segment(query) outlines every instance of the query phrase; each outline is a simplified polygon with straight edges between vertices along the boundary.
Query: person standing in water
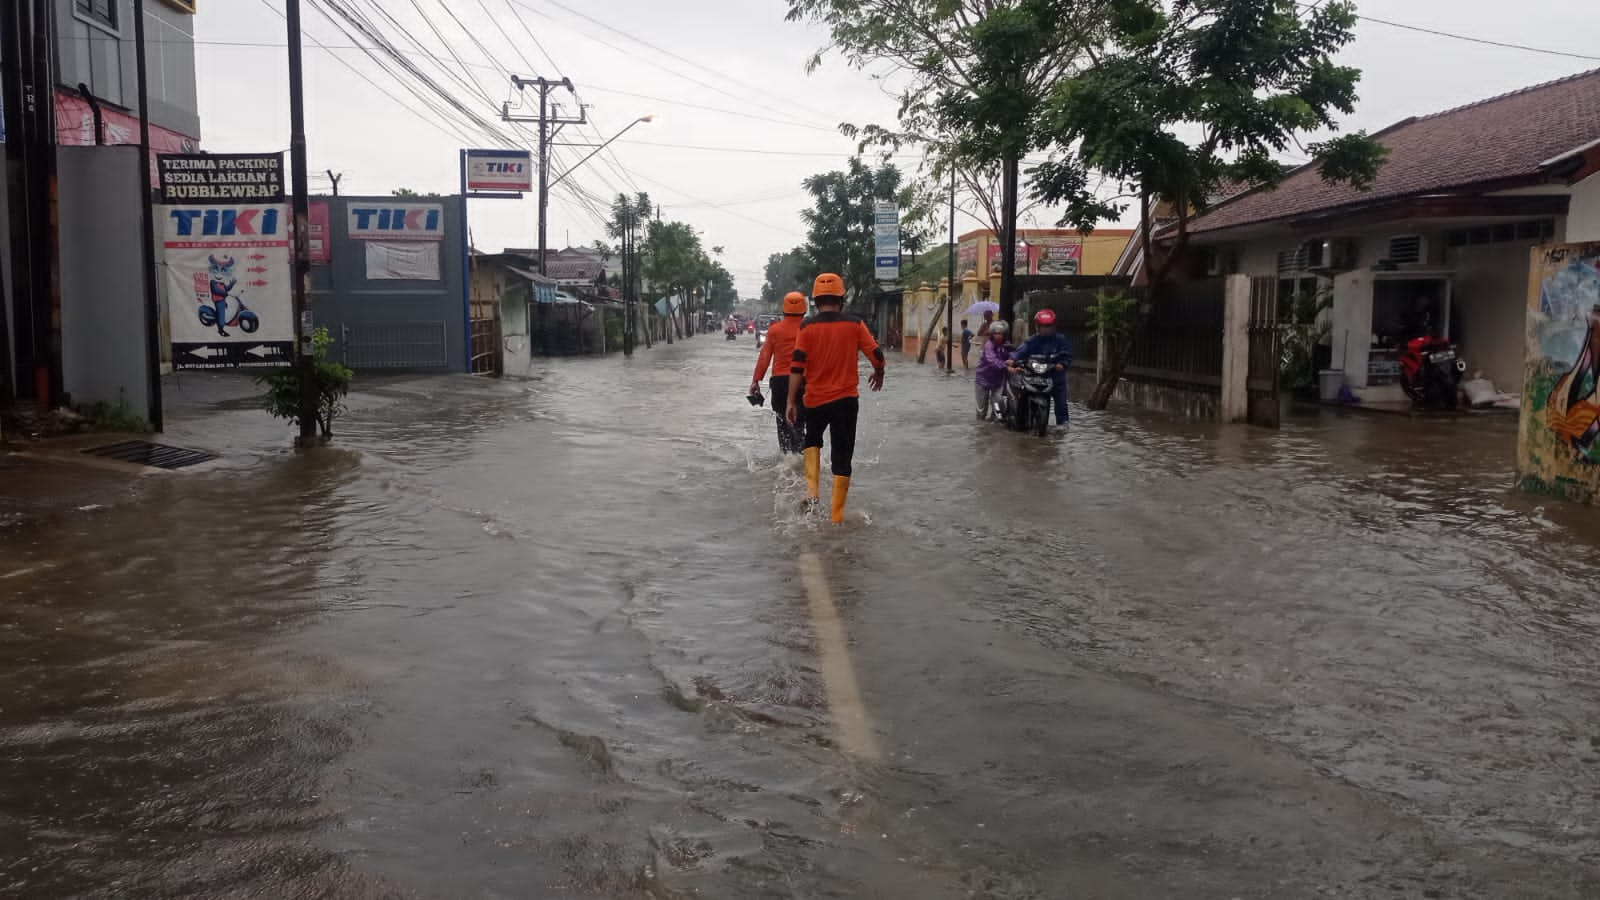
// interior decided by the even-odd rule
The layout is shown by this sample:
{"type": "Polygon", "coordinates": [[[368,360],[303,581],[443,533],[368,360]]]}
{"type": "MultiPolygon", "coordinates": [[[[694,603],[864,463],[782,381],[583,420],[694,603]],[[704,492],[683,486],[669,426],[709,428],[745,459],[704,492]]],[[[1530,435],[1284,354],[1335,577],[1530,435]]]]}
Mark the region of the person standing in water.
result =
{"type": "Polygon", "coordinates": [[[787,416],[789,397],[790,368],[796,339],[799,333],[802,319],[807,311],[806,297],[798,292],[789,292],[782,303],[783,318],[768,327],[765,340],[761,347],[749,393],[753,395],[760,393],[760,383],[771,363],[772,373],[770,384],[773,410],[777,418],[779,452],[797,454],[802,452],[803,432],[790,422],[787,416]]]}
{"type": "Polygon", "coordinates": [[[831,522],[841,523],[851,481],[859,403],[859,377],[856,354],[866,355],[874,370],[868,381],[873,392],[883,389],[886,362],[884,354],[861,318],[843,313],[845,288],[839,275],[825,272],[815,279],[812,298],[819,312],[801,328],[793,350],[787,414],[791,424],[799,424],[803,413],[805,427],[804,456],[808,505],[815,505],[820,497],[820,456],[825,433],[831,434],[833,475],[831,522]]]}

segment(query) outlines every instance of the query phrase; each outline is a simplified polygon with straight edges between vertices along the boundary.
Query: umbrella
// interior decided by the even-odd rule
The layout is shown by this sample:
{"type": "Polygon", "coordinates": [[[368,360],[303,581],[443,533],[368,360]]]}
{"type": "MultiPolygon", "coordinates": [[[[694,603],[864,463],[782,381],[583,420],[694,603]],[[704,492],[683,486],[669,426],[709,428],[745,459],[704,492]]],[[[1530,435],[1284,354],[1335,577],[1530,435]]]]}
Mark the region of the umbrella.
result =
{"type": "Polygon", "coordinates": [[[978,301],[968,308],[964,314],[968,316],[980,316],[987,312],[992,312],[998,314],[1000,307],[998,303],[986,300],[984,301],[978,301]]]}

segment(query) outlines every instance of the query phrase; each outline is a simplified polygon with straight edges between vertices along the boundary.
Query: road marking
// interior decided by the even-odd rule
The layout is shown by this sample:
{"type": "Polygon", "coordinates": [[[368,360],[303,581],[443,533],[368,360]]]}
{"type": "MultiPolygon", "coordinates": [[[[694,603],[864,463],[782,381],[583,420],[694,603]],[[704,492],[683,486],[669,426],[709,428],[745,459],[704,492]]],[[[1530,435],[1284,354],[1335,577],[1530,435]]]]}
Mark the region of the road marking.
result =
{"type": "Polygon", "coordinates": [[[813,553],[805,552],[800,555],[800,570],[809,605],[813,627],[819,649],[820,665],[827,700],[834,719],[839,746],[848,754],[867,761],[881,760],[881,751],[860,693],[846,638],[820,559],[813,553]]]}
{"type": "Polygon", "coordinates": [[[0,575],[0,580],[7,580],[24,576],[39,571],[45,570],[53,567],[53,565],[48,563],[31,566],[0,575]]]}

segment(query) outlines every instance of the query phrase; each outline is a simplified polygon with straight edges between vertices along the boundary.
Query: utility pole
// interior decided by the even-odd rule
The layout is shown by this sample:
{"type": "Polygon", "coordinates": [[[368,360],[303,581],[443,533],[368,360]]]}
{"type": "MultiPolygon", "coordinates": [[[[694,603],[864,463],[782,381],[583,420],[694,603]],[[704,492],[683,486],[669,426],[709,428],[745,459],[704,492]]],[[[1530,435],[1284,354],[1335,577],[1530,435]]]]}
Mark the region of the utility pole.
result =
{"type": "MultiPolygon", "coordinates": [[[[956,197],[956,171],[952,163],[951,172],[949,222],[949,249],[947,291],[947,332],[953,334],[953,310],[957,288],[956,256],[957,252],[955,225],[956,197]]],[[[953,354],[947,354],[948,371],[953,372],[953,354]]],[[[983,339],[988,341],[988,336],[984,334],[983,339]]]]}
{"type": "Polygon", "coordinates": [[[153,199],[150,182],[151,154],[144,6],[144,0],[134,0],[133,9],[135,24],[137,95],[140,124],[140,172],[139,176],[145,305],[148,409],[147,419],[156,433],[164,430],[164,419],[160,370],[160,319],[158,278],[155,259],[154,218],[153,199]]]}
{"type": "Polygon", "coordinates": [[[625,317],[624,356],[632,358],[637,333],[636,314],[632,293],[630,257],[631,208],[632,201],[622,194],[623,230],[620,249],[622,257],[622,293],[625,317]]]}
{"type": "MultiPolygon", "coordinates": [[[[24,174],[25,150],[22,139],[25,132],[25,106],[28,88],[24,86],[22,56],[22,11],[17,3],[0,3],[0,88],[3,92],[4,132],[10,137],[5,146],[5,154],[11,260],[28,260],[26,201],[26,180],[24,174]]],[[[17,392],[19,369],[11,353],[11,320],[4,303],[0,302],[0,397],[0,410],[9,410],[13,405],[17,392]]],[[[23,317],[24,304],[31,295],[28,266],[11,265],[12,277],[5,290],[18,319],[23,317]]]]}
{"type": "Polygon", "coordinates": [[[293,303],[298,341],[296,363],[299,379],[299,433],[296,446],[309,449],[316,441],[316,420],[319,407],[313,340],[314,324],[310,284],[309,198],[303,88],[300,0],[285,0],[288,40],[289,96],[291,125],[290,152],[292,175],[293,251],[293,303]]]}
{"type": "Polygon", "coordinates": [[[543,77],[527,78],[512,76],[512,84],[520,91],[530,86],[537,87],[539,94],[539,113],[537,118],[511,115],[509,104],[503,105],[502,120],[509,122],[535,122],[538,127],[538,170],[539,180],[538,203],[538,272],[542,275],[546,274],[548,197],[550,184],[549,169],[551,141],[565,125],[581,125],[587,123],[586,108],[580,105],[578,118],[562,117],[559,113],[559,104],[550,103],[550,92],[557,87],[565,87],[569,94],[575,93],[571,79],[564,77],[557,82],[543,77]]]}

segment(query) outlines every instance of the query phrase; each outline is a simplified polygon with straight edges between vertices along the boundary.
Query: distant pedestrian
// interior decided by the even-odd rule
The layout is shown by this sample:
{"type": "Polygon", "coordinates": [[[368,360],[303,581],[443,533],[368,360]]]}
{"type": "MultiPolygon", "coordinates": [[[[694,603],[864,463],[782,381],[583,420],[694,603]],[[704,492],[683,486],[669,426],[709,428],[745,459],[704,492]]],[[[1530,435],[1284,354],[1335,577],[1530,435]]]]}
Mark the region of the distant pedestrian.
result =
{"type": "Polygon", "coordinates": [[[820,455],[825,433],[831,443],[833,480],[831,522],[842,522],[851,479],[859,404],[858,353],[867,357],[874,370],[868,382],[874,392],[882,389],[885,373],[885,355],[861,319],[842,312],[845,290],[840,276],[826,272],[815,279],[812,298],[819,312],[802,326],[793,351],[787,413],[791,425],[805,421],[804,460],[808,504],[814,504],[820,497],[820,455]]]}
{"type": "Polygon", "coordinates": [[[961,356],[964,370],[970,369],[970,357],[971,347],[974,337],[974,333],[968,326],[968,320],[964,318],[961,322],[962,331],[961,338],[961,356]]]}

